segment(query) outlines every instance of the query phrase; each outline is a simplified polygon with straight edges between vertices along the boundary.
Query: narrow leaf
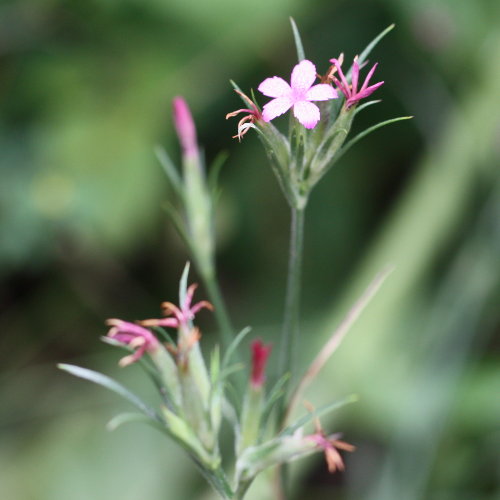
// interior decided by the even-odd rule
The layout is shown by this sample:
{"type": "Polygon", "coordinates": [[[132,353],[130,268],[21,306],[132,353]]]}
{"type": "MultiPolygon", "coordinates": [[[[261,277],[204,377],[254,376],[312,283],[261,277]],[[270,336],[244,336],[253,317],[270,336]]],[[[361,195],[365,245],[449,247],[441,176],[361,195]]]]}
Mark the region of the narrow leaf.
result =
{"type": "Polygon", "coordinates": [[[184,304],[186,299],[187,287],[187,283],[190,267],[190,262],[187,262],[184,268],[179,285],[179,297],[180,305],[184,304]]]}
{"type": "Polygon", "coordinates": [[[176,193],[180,196],[183,190],[182,183],[181,179],[175,166],[168,155],[164,148],[158,145],[155,149],[155,153],[169,180],[176,193]]]}
{"type": "Polygon", "coordinates": [[[221,371],[219,376],[220,380],[224,380],[234,373],[236,373],[244,369],[245,365],[242,363],[237,363],[228,366],[222,370],[221,371]]]}
{"type": "Polygon", "coordinates": [[[215,159],[210,166],[208,178],[208,183],[210,191],[215,195],[217,191],[217,186],[220,172],[222,167],[226,161],[229,155],[228,153],[224,151],[218,154],[215,159]]]}
{"type": "Polygon", "coordinates": [[[67,364],[57,364],[58,368],[80,378],[88,380],[104,387],[116,393],[133,404],[146,415],[151,418],[160,421],[159,417],[154,410],[145,404],[142,400],[119,383],[113,379],[107,376],[89,369],[67,364]]]}
{"type": "Polygon", "coordinates": [[[246,336],[251,330],[250,326],[245,328],[241,330],[228,347],[224,355],[222,363],[222,370],[224,370],[228,365],[231,359],[239,345],[246,336]]]}
{"type": "Polygon", "coordinates": [[[404,117],[400,117],[384,121],[366,129],[362,132],[357,135],[352,139],[345,144],[339,151],[335,159],[337,161],[356,143],[363,138],[372,132],[387,125],[400,121],[407,120],[413,118],[412,116],[406,116],[404,117]]]}
{"type": "Polygon", "coordinates": [[[275,404],[285,393],[284,389],[285,383],[290,379],[290,374],[288,373],[281,377],[276,383],[270,392],[263,409],[262,414],[263,430],[275,404]]]}
{"type": "Polygon", "coordinates": [[[360,65],[365,61],[367,57],[373,49],[385,35],[386,35],[395,28],[395,24],[392,24],[389,26],[372,40],[358,57],[358,62],[360,65]]]}
{"type": "Polygon", "coordinates": [[[217,345],[211,353],[210,364],[210,377],[212,384],[216,383],[219,377],[221,367],[220,362],[220,349],[217,345]]]}
{"type": "Polygon", "coordinates": [[[368,107],[381,102],[381,100],[373,100],[365,103],[364,103],[356,108],[354,114],[356,115],[362,110],[368,107]]]}
{"type": "Polygon", "coordinates": [[[357,401],[358,397],[355,395],[351,395],[339,401],[336,401],[323,406],[305,415],[281,431],[280,435],[292,435],[296,431],[307,424],[315,418],[319,418],[321,416],[334,410],[336,410],[346,405],[357,401]]]}
{"type": "Polygon", "coordinates": [[[192,250],[188,234],[185,228],[184,222],[182,218],[174,206],[167,202],[164,202],[162,207],[166,212],[178,233],[181,238],[191,251],[192,250]]]}
{"type": "Polygon", "coordinates": [[[113,431],[124,424],[138,422],[146,423],[163,432],[166,432],[166,428],[158,424],[157,420],[153,420],[147,416],[142,414],[136,413],[122,413],[117,415],[110,420],[106,426],[109,431],[113,431]]]}
{"type": "Polygon", "coordinates": [[[292,28],[294,39],[295,45],[296,47],[298,60],[299,62],[305,59],[305,55],[299,31],[297,26],[293,18],[291,17],[290,16],[290,21],[292,28]]]}

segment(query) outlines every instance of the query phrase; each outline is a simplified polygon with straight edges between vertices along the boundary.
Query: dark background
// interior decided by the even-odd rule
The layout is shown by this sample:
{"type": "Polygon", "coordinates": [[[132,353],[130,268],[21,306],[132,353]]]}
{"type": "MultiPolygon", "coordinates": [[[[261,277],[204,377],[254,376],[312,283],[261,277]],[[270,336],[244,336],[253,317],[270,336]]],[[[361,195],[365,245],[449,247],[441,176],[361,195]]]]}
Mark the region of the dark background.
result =
{"type": "MultiPolygon", "coordinates": [[[[98,341],[108,317],[128,319],[157,316],[160,301],[175,299],[178,280],[188,255],[160,206],[170,195],[168,183],[153,154],[154,145],[163,144],[174,159],[180,158],[170,115],[170,100],[179,93],[189,101],[209,163],[221,150],[230,153],[220,179],[222,193],[218,208],[218,263],[221,283],[236,326],[253,325],[255,334],[271,342],[278,330],[283,308],[289,212],[257,139],[251,131],[241,144],[232,139],[238,120],[224,121],[225,114],[241,106],[228,79],[248,91],[272,74],[288,78],[296,59],[288,16],[296,18],[308,57],[324,73],[329,59],[344,51],[348,61],[391,22],[397,26],[369,57],[380,63],[373,81],[386,81],[376,96],[384,101],[358,116],[356,130],[395,116],[414,115],[415,119],[384,128],[359,143],[315,189],[307,214],[301,346],[303,368],[377,271],[391,262],[394,272],[307,396],[316,405],[356,392],[361,399],[322,424],[330,431],[342,430],[359,449],[347,458],[347,473],[330,476],[320,455],[296,465],[295,498],[367,500],[492,500],[499,497],[498,352],[500,261],[500,3],[486,0],[265,1],[101,0],[4,1],[0,7],[0,497],[10,500],[173,499],[212,498],[192,465],[173,444],[146,428],[133,425],[108,434],[105,421],[127,406],[110,393],[55,370],[61,360],[105,371],[139,391],[149,391],[137,368],[117,369],[118,353],[98,341]]],[[[215,339],[215,323],[206,312],[199,318],[208,344],[215,339]]],[[[248,498],[269,499],[266,485],[257,483],[248,498]]]]}

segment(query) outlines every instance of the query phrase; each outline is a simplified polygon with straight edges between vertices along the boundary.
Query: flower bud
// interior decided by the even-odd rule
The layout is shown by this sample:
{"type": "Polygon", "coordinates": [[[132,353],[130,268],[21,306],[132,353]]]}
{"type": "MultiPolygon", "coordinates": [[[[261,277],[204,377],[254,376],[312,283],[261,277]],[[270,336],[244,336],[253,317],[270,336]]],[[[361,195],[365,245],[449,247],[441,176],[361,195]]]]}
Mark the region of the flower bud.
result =
{"type": "Polygon", "coordinates": [[[198,151],[196,130],[192,116],[186,101],[181,97],[175,97],[173,100],[173,113],[174,121],[178,137],[182,147],[184,155],[189,157],[198,156],[198,151]]]}
{"type": "Polygon", "coordinates": [[[260,340],[256,340],[251,343],[252,357],[252,361],[251,384],[254,388],[260,388],[264,384],[265,378],[265,369],[267,362],[267,360],[270,354],[272,346],[270,345],[266,345],[260,340]]]}

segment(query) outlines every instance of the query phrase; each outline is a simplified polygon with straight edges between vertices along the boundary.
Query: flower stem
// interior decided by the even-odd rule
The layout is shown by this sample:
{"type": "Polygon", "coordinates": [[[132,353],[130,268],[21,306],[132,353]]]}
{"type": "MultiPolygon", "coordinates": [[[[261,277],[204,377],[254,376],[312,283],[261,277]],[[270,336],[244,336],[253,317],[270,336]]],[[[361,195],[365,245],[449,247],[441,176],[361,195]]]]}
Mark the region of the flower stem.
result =
{"type": "MultiPolygon", "coordinates": [[[[301,276],[303,249],[305,209],[305,204],[300,207],[291,205],[291,225],[287,283],[285,306],[279,365],[281,375],[288,373],[292,374],[296,362],[297,342],[299,336],[300,320],[300,306],[301,276]]],[[[285,463],[277,468],[274,478],[274,483],[277,499],[286,500],[287,496],[288,469],[285,463]]],[[[276,423],[277,431],[281,430],[286,413],[286,408],[288,404],[288,394],[292,377],[289,378],[284,387],[284,395],[279,403],[276,423]]]]}
{"type": "MultiPolygon", "coordinates": [[[[291,212],[291,226],[288,269],[287,287],[286,292],[284,318],[280,352],[281,354],[279,374],[292,373],[296,361],[297,343],[299,332],[301,280],[302,257],[303,251],[304,217],[305,207],[300,208],[292,207],[291,212]]],[[[287,383],[285,390],[287,392],[291,382],[291,376],[287,383]]],[[[286,397],[281,401],[286,402],[286,397]]],[[[282,411],[279,420],[281,421],[282,415],[282,411]]]]}

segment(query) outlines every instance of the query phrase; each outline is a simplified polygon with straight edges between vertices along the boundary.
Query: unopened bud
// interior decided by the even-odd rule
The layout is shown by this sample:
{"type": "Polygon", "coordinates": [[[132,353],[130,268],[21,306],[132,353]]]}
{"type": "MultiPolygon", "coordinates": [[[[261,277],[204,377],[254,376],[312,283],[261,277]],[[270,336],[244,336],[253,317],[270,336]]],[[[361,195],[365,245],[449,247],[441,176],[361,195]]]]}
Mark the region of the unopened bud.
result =
{"type": "Polygon", "coordinates": [[[174,121],[178,137],[182,147],[184,155],[190,157],[198,155],[198,151],[196,131],[192,116],[186,101],[181,97],[175,97],[173,100],[173,113],[174,121]]]}

